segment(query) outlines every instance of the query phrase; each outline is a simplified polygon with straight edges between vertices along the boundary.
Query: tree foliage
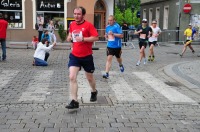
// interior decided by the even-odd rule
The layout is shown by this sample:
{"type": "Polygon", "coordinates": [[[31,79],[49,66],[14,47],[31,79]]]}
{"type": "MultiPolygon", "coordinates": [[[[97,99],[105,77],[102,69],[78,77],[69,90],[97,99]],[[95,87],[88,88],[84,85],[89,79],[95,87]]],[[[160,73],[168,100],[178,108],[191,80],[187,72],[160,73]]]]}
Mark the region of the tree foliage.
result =
{"type": "Polygon", "coordinates": [[[140,9],[140,0],[119,0],[118,6],[117,4],[115,7],[115,16],[116,20],[120,25],[124,22],[128,23],[128,25],[132,25],[137,26],[140,24],[140,18],[137,18],[137,13],[140,9]],[[134,11],[132,7],[132,6],[134,6],[134,11]],[[124,4],[125,3],[127,4],[124,4]]]}

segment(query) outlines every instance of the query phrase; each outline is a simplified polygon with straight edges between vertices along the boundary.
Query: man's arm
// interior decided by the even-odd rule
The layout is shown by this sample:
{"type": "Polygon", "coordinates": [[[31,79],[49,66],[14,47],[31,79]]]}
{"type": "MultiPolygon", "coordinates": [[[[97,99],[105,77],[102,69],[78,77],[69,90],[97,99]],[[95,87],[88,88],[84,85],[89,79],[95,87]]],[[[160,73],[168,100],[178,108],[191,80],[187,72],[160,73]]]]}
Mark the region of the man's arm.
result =
{"type": "Polygon", "coordinates": [[[68,42],[71,42],[72,40],[72,34],[69,32],[67,39],[68,42]]]}
{"type": "Polygon", "coordinates": [[[82,42],[80,41],[85,42],[92,42],[100,40],[99,39],[99,37],[97,36],[92,36],[88,37],[84,37],[77,39],[79,40],[75,39],[79,42],[82,42]]]}
{"type": "Polygon", "coordinates": [[[114,37],[123,38],[123,34],[121,34],[113,33],[113,35],[114,37]]]}

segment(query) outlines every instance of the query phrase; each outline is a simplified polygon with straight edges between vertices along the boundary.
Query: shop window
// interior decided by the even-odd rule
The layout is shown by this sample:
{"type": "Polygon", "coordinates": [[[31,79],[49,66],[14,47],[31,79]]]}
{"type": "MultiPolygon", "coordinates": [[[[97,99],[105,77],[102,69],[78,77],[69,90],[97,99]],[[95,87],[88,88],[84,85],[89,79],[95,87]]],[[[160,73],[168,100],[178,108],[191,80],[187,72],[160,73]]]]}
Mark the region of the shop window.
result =
{"type": "Polygon", "coordinates": [[[54,24],[56,29],[58,29],[59,25],[64,25],[64,0],[36,0],[36,20],[37,24],[38,22],[39,17],[41,17],[44,23],[43,27],[46,28],[47,28],[48,25],[50,20],[53,20],[54,24]]]}
{"type": "Polygon", "coordinates": [[[0,13],[2,13],[5,20],[8,21],[9,25],[8,23],[9,28],[23,28],[23,22],[22,7],[22,0],[2,0],[0,4],[0,13]]]}

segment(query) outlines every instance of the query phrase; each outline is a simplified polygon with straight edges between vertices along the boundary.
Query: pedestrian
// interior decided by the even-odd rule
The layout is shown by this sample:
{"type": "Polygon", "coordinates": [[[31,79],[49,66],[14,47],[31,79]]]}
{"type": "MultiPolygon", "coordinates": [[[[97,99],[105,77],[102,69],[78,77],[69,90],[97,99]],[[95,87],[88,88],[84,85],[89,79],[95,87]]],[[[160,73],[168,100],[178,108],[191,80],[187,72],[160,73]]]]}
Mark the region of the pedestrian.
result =
{"type": "Polygon", "coordinates": [[[184,35],[186,38],[186,40],[181,54],[179,54],[181,58],[182,57],[186,50],[188,46],[189,46],[189,47],[192,51],[193,55],[195,52],[192,46],[191,47],[192,37],[192,26],[193,25],[189,24],[187,29],[184,31],[184,35]]]}
{"type": "Polygon", "coordinates": [[[41,40],[42,39],[46,38],[50,43],[51,41],[50,40],[50,36],[48,30],[45,30],[41,36],[41,40]]]}
{"type": "Polygon", "coordinates": [[[5,61],[6,59],[6,35],[7,31],[8,23],[7,21],[3,19],[3,15],[4,14],[0,13],[0,40],[2,51],[2,61],[5,61]]]}
{"type": "Polygon", "coordinates": [[[114,16],[110,15],[108,19],[108,23],[109,23],[106,28],[105,38],[106,38],[108,42],[107,43],[107,55],[106,68],[105,72],[106,72],[103,76],[103,78],[108,79],[109,77],[109,72],[111,67],[112,61],[113,56],[115,56],[119,64],[120,70],[122,72],[124,72],[124,67],[122,63],[122,59],[121,56],[122,52],[121,48],[122,44],[121,39],[123,38],[123,34],[122,30],[117,22],[115,22],[115,20],[114,16]]]}
{"type": "Polygon", "coordinates": [[[148,42],[148,38],[151,36],[152,32],[151,26],[150,28],[148,25],[147,19],[143,19],[142,21],[142,25],[140,25],[135,33],[137,35],[139,35],[139,41],[140,55],[139,59],[136,65],[137,66],[139,66],[143,58],[144,58],[144,64],[146,64],[145,48],[146,48],[148,42]]]}
{"type": "Polygon", "coordinates": [[[69,69],[70,89],[71,97],[71,101],[67,106],[66,104],[66,108],[70,109],[79,108],[79,103],[77,99],[78,86],[77,81],[77,76],[82,66],[85,71],[85,74],[88,81],[91,87],[91,94],[90,101],[93,102],[97,100],[97,96],[98,92],[96,89],[96,82],[93,73],[95,69],[94,64],[92,53],[92,48],[93,42],[99,40],[97,31],[93,25],[87,21],[85,19],[86,10],[83,7],[79,6],[81,7],[76,7],[74,10],[74,17],[75,21],[74,21],[70,24],[69,33],[67,39],[68,42],[73,42],[73,48],[69,56],[69,61],[68,65],[69,69]]]}
{"type": "Polygon", "coordinates": [[[38,37],[34,36],[33,35],[32,42],[33,48],[36,50],[38,42],[39,42],[38,39],[38,37]]]}
{"type": "Polygon", "coordinates": [[[45,37],[43,40],[42,38],[42,41],[38,43],[37,48],[35,51],[34,56],[33,66],[46,66],[48,65],[47,60],[50,54],[49,55],[49,51],[57,44],[55,43],[51,44],[53,45],[48,46],[49,42],[45,37]]]}
{"type": "Polygon", "coordinates": [[[50,42],[56,42],[56,37],[54,33],[55,29],[53,21],[51,20],[49,23],[48,27],[47,28],[47,29],[49,33],[50,38],[50,42]]]}
{"type": "Polygon", "coordinates": [[[41,37],[43,32],[44,19],[41,14],[40,16],[39,14],[39,17],[37,17],[38,31],[38,37],[40,43],[42,39],[41,37]]]}
{"type": "Polygon", "coordinates": [[[123,41],[126,47],[127,44],[126,44],[128,40],[128,32],[129,28],[127,24],[127,23],[124,22],[122,27],[123,33],[123,41]]]}
{"type": "Polygon", "coordinates": [[[158,21],[154,20],[153,19],[151,27],[152,31],[152,35],[149,39],[149,54],[148,61],[154,61],[155,57],[154,53],[154,49],[153,51],[155,45],[157,44],[158,37],[161,33],[161,29],[157,26],[157,22],[158,21]]]}

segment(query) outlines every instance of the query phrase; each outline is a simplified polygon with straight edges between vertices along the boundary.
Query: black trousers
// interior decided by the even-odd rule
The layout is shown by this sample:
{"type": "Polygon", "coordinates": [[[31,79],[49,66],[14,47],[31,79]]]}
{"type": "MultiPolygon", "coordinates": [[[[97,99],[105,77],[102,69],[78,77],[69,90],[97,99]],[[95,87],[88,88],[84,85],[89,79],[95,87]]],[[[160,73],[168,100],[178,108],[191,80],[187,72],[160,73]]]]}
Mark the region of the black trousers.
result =
{"type": "Polygon", "coordinates": [[[47,59],[48,59],[50,55],[47,51],[45,54],[45,59],[44,59],[47,63],[47,59]]]}

